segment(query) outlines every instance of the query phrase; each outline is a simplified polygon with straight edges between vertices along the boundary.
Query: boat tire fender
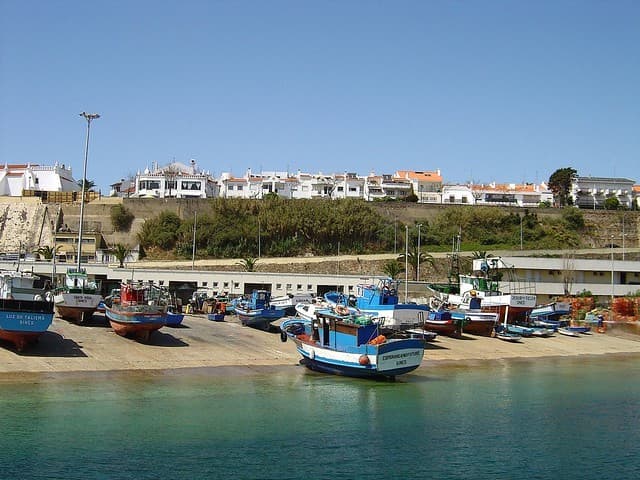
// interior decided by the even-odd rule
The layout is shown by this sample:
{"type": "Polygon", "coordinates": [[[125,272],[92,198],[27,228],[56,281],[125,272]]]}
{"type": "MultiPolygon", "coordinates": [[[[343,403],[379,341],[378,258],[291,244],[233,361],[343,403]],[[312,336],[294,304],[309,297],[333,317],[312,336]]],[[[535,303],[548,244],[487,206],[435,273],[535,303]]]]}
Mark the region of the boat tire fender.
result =
{"type": "Polygon", "coordinates": [[[287,336],[286,332],[282,331],[280,333],[280,339],[283,343],[287,341],[287,336]]]}

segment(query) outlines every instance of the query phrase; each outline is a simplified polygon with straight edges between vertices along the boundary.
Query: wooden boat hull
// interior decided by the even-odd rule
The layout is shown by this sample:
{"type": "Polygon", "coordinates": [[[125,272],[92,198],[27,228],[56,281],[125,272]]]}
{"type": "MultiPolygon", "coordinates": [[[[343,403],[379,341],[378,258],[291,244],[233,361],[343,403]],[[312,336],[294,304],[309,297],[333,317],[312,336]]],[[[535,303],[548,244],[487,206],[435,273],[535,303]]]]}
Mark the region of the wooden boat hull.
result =
{"type": "Polygon", "coordinates": [[[436,320],[427,320],[420,326],[425,330],[434,332],[440,335],[451,336],[456,334],[457,328],[456,323],[452,320],[444,320],[440,321],[436,320]]]}
{"type": "Polygon", "coordinates": [[[102,296],[95,294],[73,293],[64,292],[55,295],[54,300],[56,311],[61,318],[77,323],[81,323],[91,318],[98,308],[98,306],[102,300],[102,296]]]}
{"type": "Polygon", "coordinates": [[[18,351],[23,351],[28,345],[37,341],[40,335],[46,331],[52,323],[54,314],[52,302],[43,301],[0,299],[0,338],[12,342],[18,351]]]}
{"type": "Polygon", "coordinates": [[[464,324],[463,328],[463,332],[474,335],[483,336],[491,336],[495,325],[495,322],[491,320],[470,320],[464,324]]]}
{"type": "Polygon", "coordinates": [[[141,341],[147,341],[151,333],[163,327],[166,323],[167,313],[157,309],[145,310],[122,310],[116,307],[107,307],[105,312],[111,326],[115,333],[121,336],[134,338],[141,341]]]}

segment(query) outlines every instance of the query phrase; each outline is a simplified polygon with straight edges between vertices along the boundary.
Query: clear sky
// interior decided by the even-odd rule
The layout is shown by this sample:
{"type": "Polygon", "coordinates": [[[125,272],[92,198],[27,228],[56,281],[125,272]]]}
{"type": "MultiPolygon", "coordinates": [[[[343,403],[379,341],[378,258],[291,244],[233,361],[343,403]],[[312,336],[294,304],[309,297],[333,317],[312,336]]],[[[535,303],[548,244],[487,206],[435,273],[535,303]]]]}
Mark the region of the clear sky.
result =
{"type": "Polygon", "coordinates": [[[557,168],[574,167],[580,175],[628,177],[640,183],[640,1],[496,0],[451,1],[407,0],[223,0],[0,0],[0,163],[71,164],[75,178],[82,178],[86,121],[77,115],[83,111],[99,113],[102,117],[92,123],[87,177],[108,195],[109,185],[157,162],[160,166],[195,159],[199,166],[217,176],[222,172],[273,171],[392,173],[398,169],[441,170],[445,182],[545,182],[557,168]]]}

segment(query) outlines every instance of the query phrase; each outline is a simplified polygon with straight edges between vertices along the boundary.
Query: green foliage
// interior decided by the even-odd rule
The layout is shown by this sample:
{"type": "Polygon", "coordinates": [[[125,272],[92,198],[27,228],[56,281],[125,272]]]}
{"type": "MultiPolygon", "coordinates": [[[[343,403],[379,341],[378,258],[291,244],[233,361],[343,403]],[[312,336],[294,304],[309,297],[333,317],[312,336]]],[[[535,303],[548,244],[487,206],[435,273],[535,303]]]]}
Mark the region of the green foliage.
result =
{"type": "Polygon", "coordinates": [[[585,223],[583,213],[579,208],[575,207],[565,207],[562,212],[562,219],[566,224],[568,228],[576,230],[581,230],[585,228],[585,223]]]}
{"type": "Polygon", "coordinates": [[[118,204],[111,207],[110,213],[111,221],[115,231],[121,232],[130,230],[134,217],[133,213],[122,204],[118,204]]]}
{"type": "Polygon", "coordinates": [[[114,246],[112,250],[114,256],[119,263],[119,268],[124,268],[124,262],[131,252],[131,250],[123,244],[119,243],[114,246]]]}
{"type": "MultiPolygon", "coordinates": [[[[395,241],[397,247],[404,246],[405,226],[392,218],[382,216],[372,203],[356,199],[324,200],[292,200],[274,196],[262,199],[211,199],[206,202],[199,202],[195,238],[196,251],[201,257],[234,258],[316,255],[357,254],[388,252],[393,251],[395,241]]],[[[577,248],[584,244],[586,226],[582,211],[578,208],[568,207],[559,211],[560,215],[538,217],[536,210],[470,206],[451,206],[437,210],[434,216],[412,220],[413,224],[409,230],[409,245],[416,245],[418,232],[415,224],[421,223],[420,235],[421,245],[431,251],[451,251],[453,239],[461,235],[462,249],[480,251],[519,248],[521,235],[524,249],[577,248]]],[[[144,223],[138,235],[141,248],[174,252],[178,257],[191,258],[194,238],[194,215],[187,212],[183,221],[175,213],[163,212],[144,223]]]]}
{"type": "Polygon", "coordinates": [[[606,198],[604,202],[604,208],[607,210],[617,210],[619,209],[621,205],[617,197],[613,196],[606,198]]]}
{"type": "MultiPolygon", "coordinates": [[[[84,179],[84,187],[85,191],[91,191],[95,186],[95,182],[92,181],[88,179],[84,179]]],[[[77,181],[77,184],[82,190],[83,186],[83,180],[81,179],[77,181]]]]}
{"type": "Polygon", "coordinates": [[[160,213],[157,217],[146,220],[138,234],[138,239],[141,245],[146,248],[155,247],[165,250],[173,250],[179,238],[179,232],[182,222],[178,216],[172,212],[165,211],[160,213]]]}
{"type": "Polygon", "coordinates": [[[404,265],[400,264],[398,260],[388,260],[383,266],[383,273],[392,279],[396,279],[399,274],[404,271],[404,265]]]}
{"type": "Polygon", "coordinates": [[[254,272],[258,262],[258,259],[254,257],[247,257],[238,262],[237,265],[242,266],[245,272],[254,272]]]}
{"type": "MultiPolygon", "coordinates": [[[[195,240],[197,251],[209,257],[226,258],[241,258],[258,255],[259,249],[264,256],[296,256],[310,253],[318,255],[335,254],[339,250],[341,254],[354,254],[387,251],[393,247],[393,227],[369,204],[361,200],[350,199],[326,201],[318,200],[290,200],[271,195],[268,199],[256,200],[234,199],[211,199],[204,208],[198,210],[195,240]]],[[[141,244],[145,248],[156,247],[166,250],[173,250],[180,257],[191,257],[194,230],[193,217],[180,221],[176,214],[164,213],[145,222],[138,237],[141,244]]]]}
{"type": "Polygon", "coordinates": [[[60,244],[55,248],[54,248],[50,246],[43,246],[34,251],[34,253],[39,255],[41,257],[46,260],[52,260],[55,252],[60,248],[60,244]]]}
{"type": "Polygon", "coordinates": [[[416,244],[406,253],[408,254],[403,254],[398,257],[397,262],[406,263],[412,268],[414,276],[414,280],[418,281],[418,265],[423,265],[425,264],[433,266],[434,262],[432,255],[418,251],[416,244]]]}
{"type": "Polygon", "coordinates": [[[556,204],[561,207],[571,205],[571,198],[569,195],[572,183],[577,175],[577,171],[570,167],[565,167],[557,170],[551,175],[548,184],[549,188],[553,193],[556,204]]]}
{"type": "Polygon", "coordinates": [[[413,193],[408,194],[404,199],[405,202],[416,203],[419,201],[418,197],[415,193],[411,192],[413,193]]]}

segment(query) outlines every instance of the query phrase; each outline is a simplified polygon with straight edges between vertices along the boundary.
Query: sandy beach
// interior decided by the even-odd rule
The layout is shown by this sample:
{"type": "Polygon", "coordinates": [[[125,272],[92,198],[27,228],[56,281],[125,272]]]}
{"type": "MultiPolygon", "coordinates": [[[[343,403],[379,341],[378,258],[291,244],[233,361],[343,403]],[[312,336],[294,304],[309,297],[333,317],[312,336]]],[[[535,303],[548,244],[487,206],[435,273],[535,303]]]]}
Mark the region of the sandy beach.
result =
{"type": "MultiPolygon", "coordinates": [[[[248,372],[274,366],[298,365],[299,356],[292,342],[282,343],[277,332],[266,332],[243,326],[233,317],[227,317],[224,322],[211,322],[203,315],[186,315],[181,327],[165,327],[154,333],[149,344],[142,344],[115,334],[102,314],[96,314],[91,324],[79,326],[56,317],[48,332],[42,335],[39,343],[18,354],[8,343],[0,346],[0,379],[13,380],[48,374],[105,372],[128,370],[161,370],[212,367],[233,367],[223,369],[248,372]]],[[[493,338],[465,335],[461,338],[438,337],[434,342],[428,343],[423,362],[417,372],[447,364],[467,365],[485,361],[590,355],[640,355],[640,336],[621,328],[611,328],[604,334],[595,333],[575,338],[559,335],[549,338],[529,338],[518,344],[504,342],[493,338]]]]}

